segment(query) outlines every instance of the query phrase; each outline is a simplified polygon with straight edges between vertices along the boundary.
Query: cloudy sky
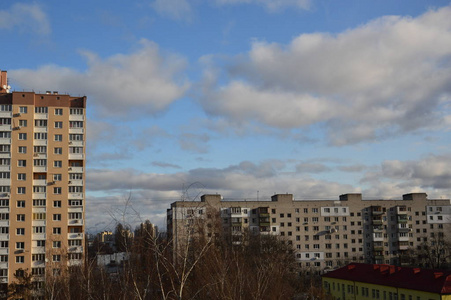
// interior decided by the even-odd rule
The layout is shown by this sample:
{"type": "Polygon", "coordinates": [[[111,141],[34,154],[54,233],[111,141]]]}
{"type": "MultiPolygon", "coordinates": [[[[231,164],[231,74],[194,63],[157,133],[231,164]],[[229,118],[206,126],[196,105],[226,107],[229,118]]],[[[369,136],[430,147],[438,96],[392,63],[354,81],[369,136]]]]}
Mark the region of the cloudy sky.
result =
{"type": "Polygon", "coordinates": [[[116,219],[130,224],[147,218],[164,228],[166,211],[171,202],[182,199],[193,200],[201,193],[220,193],[226,198],[267,199],[275,193],[293,193],[296,199],[337,199],[341,193],[362,192],[365,198],[400,198],[403,193],[426,192],[430,198],[451,197],[451,7],[448,1],[390,0],[181,0],[87,1],[25,0],[5,2],[0,9],[1,59],[0,69],[7,70],[10,83],[14,90],[55,91],[88,96],[87,199],[87,229],[92,232],[112,228],[116,219]]]}

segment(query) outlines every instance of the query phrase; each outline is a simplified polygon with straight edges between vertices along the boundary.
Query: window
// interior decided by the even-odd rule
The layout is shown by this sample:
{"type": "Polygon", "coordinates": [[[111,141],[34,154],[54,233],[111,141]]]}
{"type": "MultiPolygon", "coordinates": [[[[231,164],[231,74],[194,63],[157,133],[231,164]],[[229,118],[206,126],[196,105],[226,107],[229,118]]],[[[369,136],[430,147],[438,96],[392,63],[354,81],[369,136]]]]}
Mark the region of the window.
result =
{"type": "Polygon", "coordinates": [[[37,240],[36,243],[37,247],[45,247],[45,240],[37,240]]]}
{"type": "Polygon", "coordinates": [[[54,140],[57,141],[62,141],[63,139],[62,140],[62,135],[60,134],[55,134],[54,136],[54,140]]]}
{"type": "Polygon", "coordinates": [[[83,147],[69,147],[69,153],[74,154],[83,154],[83,147]]]}
{"type": "Polygon", "coordinates": [[[63,115],[63,109],[61,108],[55,108],[55,115],[63,115]]]}
{"type": "MultiPolygon", "coordinates": [[[[83,186],[69,186],[69,193],[82,193],[83,191],[83,186]]],[[[283,227],[284,225],[284,223],[280,223],[280,226],[283,227]]],[[[287,223],[290,224],[289,226],[291,226],[291,224],[292,223],[287,223]]]]}
{"type": "Polygon", "coordinates": [[[9,246],[9,242],[7,241],[0,241],[0,248],[8,248],[9,246]]]}
{"type": "Polygon", "coordinates": [[[312,212],[314,213],[318,213],[318,208],[312,208],[312,212]]]}
{"type": "Polygon", "coordinates": [[[34,152],[36,153],[40,153],[45,154],[47,151],[47,147],[45,146],[34,146],[34,152]]]}
{"type": "Polygon", "coordinates": [[[61,241],[53,241],[53,248],[61,248],[61,241]]]}
{"type": "Polygon", "coordinates": [[[60,262],[61,260],[61,255],[53,255],[52,258],[53,262],[60,262]]]}
{"type": "Polygon", "coordinates": [[[33,254],[32,257],[32,261],[44,261],[45,259],[45,254],[33,254]]]}
{"type": "Polygon", "coordinates": [[[19,113],[22,114],[27,114],[27,107],[25,106],[20,106],[19,109],[19,113]]]}
{"type": "MultiPolygon", "coordinates": [[[[0,213],[0,220],[9,220],[9,213],[0,213]]],[[[2,231],[4,227],[1,227],[2,231]]],[[[0,232],[3,233],[5,232],[0,232]]]]}
{"type": "Polygon", "coordinates": [[[26,160],[18,160],[18,166],[21,167],[26,167],[26,160]]]}
{"type": "Polygon", "coordinates": [[[83,109],[81,108],[70,108],[70,114],[73,115],[83,115],[83,109]]]}
{"type": "Polygon", "coordinates": [[[11,125],[11,118],[0,118],[0,125],[11,125]]]}
{"type": "Polygon", "coordinates": [[[9,131],[0,131],[0,138],[11,138],[11,132],[9,131]]]}
{"type": "Polygon", "coordinates": [[[83,121],[70,121],[69,123],[69,127],[72,128],[83,128],[83,121]]]}
{"type": "Polygon", "coordinates": [[[82,244],[82,240],[69,240],[68,242],[69,246],[81,246],[82,244]]]}
{"type": "Polygon", "coordinates": [[[58,121],[54,123],[55,128],[59,128],[59,129],[63,128],[63,122],[59,121],[58,121]]]}
{"type": "Polygon", "coordinates": [[[24,256],[16,256],[16,263],[24,263],[24,256]]]}
{"type": "Polygon", "coordinates": [[[54,187],[54,194],[61,194],[62,192],[62,188],[60,187],[54,187]]]}
{"type": "Polygon", "coordinates": [[[25,206],[25,201],[23,200],[18,200],[17,203],[17,207],[20,208],[24,208],[25,206]]]}
{"type": "Polygon", "coordinates": [[[27,120],[19,120],[19,127],[27,127],[27,120]]]}
{"type": "Polygon", "coordinates": [[[12,111],[12,105],[6,104],[2,104],[4,105],[0,105],[0,111],[10,111],[8,112],[12,111]]]}
{"type": "Polygon", "coordinates": [[[62,179],[62,174],[53,174],[53,181],[61,181],[62,179]]]}
{"type": "Polygon", "coordinates": [[[17,194],[25,194],[26,192],[26,187],[18,187],[17,190],[17,194]]]}
{"type": "Polygon", "coordinates": [[[47,127],[47,120],[35,120],[35,127],[47,127]]]}
{"type": "MultiPolygon", "coordinates": [[[[82,200],[68,200],[69,206],[82,206],[82,200]]],[[[272,231],[275,231],[275,227],[273,227],[274,230],[272,231]]]]}
{"type": "Polygon", "coordinates": [[[45,233],[45,226],[33,226],[33,233],[36,234],[40,234],[45,233]]]}
{"type": "Polygon", "coordinates": [[[69,220],[70,219],[82,219],[82,213],[68,213],[69,220]]]}
{"type": "Polygon", "coordinates": [[[0,172],[0,178],[3,179],[9,179],[10,177],[10,172],[0,172]]]}
{"type": "Polygon", "coordinates": [[[8,145],[4,144],[6,145],[0,145],[0,153],[10,153],[11,151],[11,147],[12,146],[8,145]]]}
{"type": "Polygon", "coordinates": [[[56,200],[54,201],[53,202],[53,207],[58,208],[60,208],[62,204],[61,200],[56,200]]]}
{"type": "Polygon", "coordinates": [[[39,140],[46,140],[47,138],[47,133],[41,132],[38,132],[34,133],[34,139],[39,140]]]}
{"type": "Polygon", "coordinates": [[[61,214],[53,214],[53,221],[61,221],[61,214]]]}
{"type": "Polygon", "coordinates": [[[19,146],[18,149],[18,153],[22,153],[23,154],[27,153],[27,147],[25,146],[19,146]]]}
{"type": "Polygon", "coordinates": [[[46,213],[33,213],[33,220],[46,220],[46,213]]]}
{"type": "Polygon", "coordinates": [[[8,207],[9,205],[9,199],[1,199],[0,202],[0,207],[8,207]]]}
{"type": "Polygon", "coordinates": [[[55,147],[54,150],[54,154],[61,155],[62,153],[62,148],[60,147],[55,147]]]}
{"type": "Polygon", "coordinates": [[[35,113],[48,113],[48,107],[35,107],[35,113]]]}
{"type": "Polygon", "coordinates": [[[25,247],[25,243],[23,242],[16,242],[16,249],[24,249],[25,247]]]}
{"type": "Polygon", "coordinates": [[[59,227],[54,227],[53,230],[53,234],[60,235],[61,233],[61,228],[59,227]]]}
{"type": "Polygon", "coordinates": [[[19,133],[18,138],[20,140],[27,140],[27,134],[25,133],[19,133]]]}
{"type": "Polygon", "coordinates": [[[83,141],[83,134],[69,134],[69,140],[72,141],[83,141]]]}
{"type": "Polygon", "coordinates": [[[26,180],[26,174],[24,173],[18,173],[18,180],[26,180]]]}
{"type": "Polygon", "coordinates": [[[39,167],[45,167],[47,164],[47,160],[45,159],[34,159],[33,162],[34,166],[39,167]]]}
{"type": "Polygon", "coordinates": [[[62,161],[54,161],[54,167],[57,168],[61,168],[62,166],[62,161]]]}
{"type": "Polygon", "coordinates": [[[33,186],[33,193],[46,193],[46,186],[33,186]]]}
{"type": "Polygon", "coordinates": [[[35,207],[39,207],[46,206],[46,200],[44,199],[34,199],[33,202],[33,206],[35,207]]]}
{"type": "Polygon", "coordinates": [[[16,235],[25,235],[25,228],[16,228],[16,235]]]}

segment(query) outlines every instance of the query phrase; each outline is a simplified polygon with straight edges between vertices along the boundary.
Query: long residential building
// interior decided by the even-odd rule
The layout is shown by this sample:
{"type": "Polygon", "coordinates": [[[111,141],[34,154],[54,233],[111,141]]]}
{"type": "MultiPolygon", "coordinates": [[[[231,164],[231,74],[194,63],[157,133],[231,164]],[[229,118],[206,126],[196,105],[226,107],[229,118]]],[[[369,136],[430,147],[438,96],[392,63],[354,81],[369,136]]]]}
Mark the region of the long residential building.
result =
{"type": "Polygon", "coordinates": [[[327,273],[322,276],[323,290],[334,299],[344,300],[349,299],[355,300],[368,299],[395,300],[447,300],[451,299],[451,271],[447,270],[441,270],[401,267],[392,265],[380,264],[367,264],[351,263],[351,264],[327,273]]]}
{"type": "Polygon", "coordinates": [[[85,160],[86,121],[85,119],[86,97],[74,97],[49,91],[44,93],[26,92],[10,92],[7,80],[7,71],[0,71],[0,258],[0,283],[9,283],[15,280],[15,275],[20,275],[27,271],[38,280],[46,275],[58,275],[69,266],[82,264],[84,255],[83,242],[84,238],[85,160]]]}
{"type": "Polygon", "coordinates": [[[403,264],[406,251],[416,249],[428,241],[445,239],[445,234],[451,231],[451,207],[449,199],[428,199],[425,193],[404,194],[400,200],[362,200],[362,194],[355,193],[341,195],[335,200],[295,200],[292,194],[276,194],[267,201],[232,201],[224,200],[221,195],[203,195],[200,201],[179,201],[172,203],[167,212],[167,226],[168,236],[172,243],[174,251],[179,251],[196,230],[196,220],[201,220],[200,224],[207,224],[202,229],[202,234],[212,235],[215,227],[205,223],[216,214],[220,219],[223,229],[231,234],[233,243],[239,243],[244,233],[265,234],[274,234],[280,236],[293,246],[297,260],[301,267],[310,267],[322,269],[336,268],[350,262],[362,262],[382,264],[403,264]]]}

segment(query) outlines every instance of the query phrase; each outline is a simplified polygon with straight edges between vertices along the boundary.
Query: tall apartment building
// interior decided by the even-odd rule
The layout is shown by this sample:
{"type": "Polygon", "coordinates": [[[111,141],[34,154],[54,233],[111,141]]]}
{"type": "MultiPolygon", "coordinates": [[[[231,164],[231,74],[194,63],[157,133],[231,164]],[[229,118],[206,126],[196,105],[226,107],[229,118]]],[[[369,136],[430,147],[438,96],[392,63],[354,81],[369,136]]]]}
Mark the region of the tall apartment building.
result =
{"type": "Polygon", "coordinates": [[[24,269],[33,274],[38,280],[46,274],[59,274],[69,266],[82,264],[84,255],[83,242],[84,238],[85,160],[85,119],[86,97],[73,97],[55,92],[40,94],[33,92],[9,92],[6,71],[1,71],[0,82],[0,283],[9,283],[13,281],[15,273],[20,275],[24,269]]]}
{"type": "MultiPolygon", "coordinates": [[[[297,260],[302,267],[335,268],[351,261],[384,264],[402,264],[404,255],[408,249],[416,249],[432,239],[443,238],[451,230],[451,207],[449,199],[428,199],[425,193],[404,194],[401,200],[362,200],[362,194],[345,194],[340,196],[338,200],[316,200],[300,201],[294,200],[291,194],[273,195],[269,201],[224,201],[220,195],[203,195],[200,201],[180,201],[172,203],[167,212],[167,228],[169,240],[172,240],[174,251],[178,251],[196,229],[195,224],[208,224],[208,220],[216,213],[219,217],[224,229],[232,234],[232,243],[239,243],[244,232],[259,234],[278,234],[293,246],[297,260]]],[[[214,226],[203,226],[201,231],[209,235],[215,234],[208,230],[214,226]]]]}

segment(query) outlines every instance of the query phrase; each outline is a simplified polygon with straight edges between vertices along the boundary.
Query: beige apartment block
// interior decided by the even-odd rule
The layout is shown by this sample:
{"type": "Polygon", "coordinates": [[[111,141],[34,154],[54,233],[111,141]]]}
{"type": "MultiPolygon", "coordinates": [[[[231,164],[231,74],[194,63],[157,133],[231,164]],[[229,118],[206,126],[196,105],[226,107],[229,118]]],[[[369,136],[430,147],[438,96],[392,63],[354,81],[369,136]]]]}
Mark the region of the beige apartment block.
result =
{"type": "MultiPolygon", "coordinates": [[[[265,201],[232,201],[224,200],[221,195],[203,195],[200,201],[179,201],[171,204],[171,208],[167,210],[167,229],[174,251],[178,251],[195,233],[198,224],[208,224],[208,220],[218,215],[223,229],[232,235],[232,243],[239,243],[244,233],[259,234],[276,234],[293,246],[296,258],[301,267],[324,269],[336,268],[350,262],[362,262],[382,264],[402,264],[407,250],[415,249],[429,240],[439,238],[444,239],[451,228],[451,207],[449,199],[428,199],[425,193],[404,194],[401,200],[363,200],[361,194],[343,194],[336,200],[295,200],[292,194],[278,194],[265,201]]],[[[203,226],[201,233],[213,236],[214,226],[203,226]]]]}
{"type": "Polygon", "coordinates": [[[50,91],[40,94],[33,92],[10,92],[7,83],[7,71],[1,71],[0,82],[0,283],[11,283],[14,279],[14,275],[26,271],[34,275],[38,281],[46,275],[56,275],[66,270],[68,266],[81,265],[84,257],[84,225],[86,118],[85,114],[86,97],[75,97],[50,91]]]}

